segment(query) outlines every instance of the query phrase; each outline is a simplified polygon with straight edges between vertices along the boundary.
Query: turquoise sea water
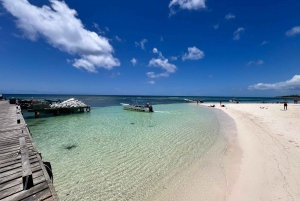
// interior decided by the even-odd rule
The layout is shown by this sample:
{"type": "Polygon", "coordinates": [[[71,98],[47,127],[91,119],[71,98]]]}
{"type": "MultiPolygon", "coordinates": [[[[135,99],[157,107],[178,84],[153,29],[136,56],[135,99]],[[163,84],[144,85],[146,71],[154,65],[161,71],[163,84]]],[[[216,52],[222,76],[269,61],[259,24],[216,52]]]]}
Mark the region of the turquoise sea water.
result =
{"type": "Polygon", "coordinates": [[[163,187],[172,181],[176,175],[180,174],[199,161],[204,154],[213,146],[219,135],[219,123],[216,116],[209,108],[186,104],[160,104],[154,106],[155,113],[146,113],[123,110],[121,106],[93,107],[91,113],[84,113],[35,119],[26,119],[36,145],[38,149],[42,154],[43,160],[51,162],[54,175],[54,185],[60,200],[150,200],[158,194],[163,187]]]}

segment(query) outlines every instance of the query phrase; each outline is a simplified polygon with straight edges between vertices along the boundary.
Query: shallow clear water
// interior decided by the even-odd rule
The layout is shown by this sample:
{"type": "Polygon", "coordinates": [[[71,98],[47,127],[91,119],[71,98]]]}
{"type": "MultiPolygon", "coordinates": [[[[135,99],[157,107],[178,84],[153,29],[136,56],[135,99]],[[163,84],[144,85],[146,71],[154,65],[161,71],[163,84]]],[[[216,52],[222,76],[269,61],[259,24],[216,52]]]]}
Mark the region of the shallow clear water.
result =
{"type": "Polygon", "coordinates": [[[219,134],[219,123],[213,112],[207,108],[192,106],[188,104],[166,104],[154,106],[155,113],[136,112],[123,110],[121,106],[99,107],[93,107],[90,113],[84,113],[36,119],[27,119],[26,121],[30,129],[35,143],[44,160],[51,162],[54,175],[54,185],[60,200],[148,200],[155,195],[166,182],[172,182],[172,178],[199,160],[215,142],[219,134]]]}

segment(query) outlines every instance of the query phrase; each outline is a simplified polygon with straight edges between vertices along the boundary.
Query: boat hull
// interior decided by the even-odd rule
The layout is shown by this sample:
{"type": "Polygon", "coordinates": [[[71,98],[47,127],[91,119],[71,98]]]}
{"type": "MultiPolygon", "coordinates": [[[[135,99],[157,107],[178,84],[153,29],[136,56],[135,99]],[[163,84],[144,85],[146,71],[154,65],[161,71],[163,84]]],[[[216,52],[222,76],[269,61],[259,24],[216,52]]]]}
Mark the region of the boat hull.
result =
{"type": "Polygon", "coordinates": [[[151,112],[149,107],[147,107],[139,105],[133,105],[121,103],[121,106],[122,104],[124,110],[140,111],[141,112],[151,112]]]}

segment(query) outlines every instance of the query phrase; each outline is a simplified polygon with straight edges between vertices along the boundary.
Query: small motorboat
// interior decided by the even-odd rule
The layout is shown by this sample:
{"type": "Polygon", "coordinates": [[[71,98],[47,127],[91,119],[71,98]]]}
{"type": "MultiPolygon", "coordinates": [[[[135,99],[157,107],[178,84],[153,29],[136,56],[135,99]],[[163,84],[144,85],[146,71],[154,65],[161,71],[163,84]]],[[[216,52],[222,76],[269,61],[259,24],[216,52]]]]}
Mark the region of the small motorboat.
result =
{"type": "Polygon", "coordinates": [[[196,102],[194,100],[186,99],[185,100],[184,98],[185,102],[196,102]]]}
{"type": "Polygon", "coordinates": [[[131,110],[135,111],[148,112],[154,112],[153,109],[153,108],[148,102],[146,105],[132,104],[120,103],[123,107],[124,110],[131,110]]]}
{"type": "Polygon", "coordinates": [[[232,99],[228,101],[232,103],[237,103],[238,104],[240,102],[234,99],[232,99]]]}

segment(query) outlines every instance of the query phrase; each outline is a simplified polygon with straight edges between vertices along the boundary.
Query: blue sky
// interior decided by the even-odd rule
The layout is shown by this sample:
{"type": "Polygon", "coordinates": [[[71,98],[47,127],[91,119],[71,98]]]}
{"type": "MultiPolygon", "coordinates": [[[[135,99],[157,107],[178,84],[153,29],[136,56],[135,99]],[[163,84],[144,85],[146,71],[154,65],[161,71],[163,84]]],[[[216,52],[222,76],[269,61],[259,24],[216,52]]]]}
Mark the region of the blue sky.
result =
{"type": "Polygon", "coordinates": [[[161,0],[143,1],[129,0],[125,1],[115,0],[108,1],[96,0],[67,0],[63,1],[53,0],[0,0],[0,93],[49,93],[121,95],[228,96],[272,96],[292,94],[300,94],[300,74],[299,70],[300,60],[300,1],[294,0],[283,1],[275,0],[233,0],[229,1],[213,0],[161,0]]]}

